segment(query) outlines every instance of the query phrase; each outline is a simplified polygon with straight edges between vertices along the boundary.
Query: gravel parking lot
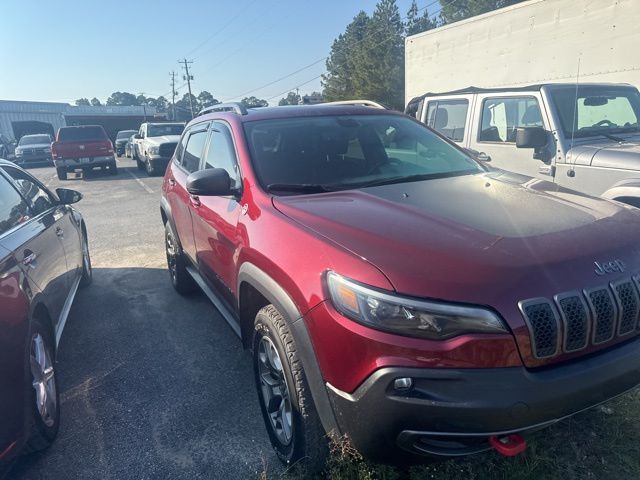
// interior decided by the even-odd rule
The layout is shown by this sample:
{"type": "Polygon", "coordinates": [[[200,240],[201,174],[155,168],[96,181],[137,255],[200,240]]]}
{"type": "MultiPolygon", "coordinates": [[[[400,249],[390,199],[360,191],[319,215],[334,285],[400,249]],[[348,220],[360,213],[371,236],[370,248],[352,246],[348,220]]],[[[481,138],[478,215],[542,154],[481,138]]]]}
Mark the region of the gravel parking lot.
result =
{"type": "Polygon", "coordinates": [[[245,478],[255,476],[266,467],[271,471],[279,468],[272,452],[260,414],[252,374],[251,359],[215,308],[200,293],[184,299],[171,288],[164,255],[163,230],[158,211],[162,178],[148,178],[128,159],[119,159],[120,173],[114,177],[98,172],[88,177],[59,182],[53,168],[35,168],[30,171],[52,189],[62,186],[79,190],[85,197],[78,205],[86,220],[94,268],[94,282],[88,289],[79,291],[61,341],[57,367],[61,389],[62,422],[58,439],[48,451],[20,459],[8,477],[17,479],[210,478],[245,478]]]}

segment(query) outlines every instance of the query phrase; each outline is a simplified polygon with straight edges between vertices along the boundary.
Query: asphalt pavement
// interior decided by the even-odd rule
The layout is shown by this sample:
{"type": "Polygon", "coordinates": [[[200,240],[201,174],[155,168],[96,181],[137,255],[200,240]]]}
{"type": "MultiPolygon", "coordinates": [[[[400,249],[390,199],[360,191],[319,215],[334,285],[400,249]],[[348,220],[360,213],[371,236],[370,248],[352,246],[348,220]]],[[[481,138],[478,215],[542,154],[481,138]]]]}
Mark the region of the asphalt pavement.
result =
{"type": "Polygon", "coordinates": [[[88,177],[59,182],[52,167],[34,168],[29,171],[52,189],[63,187],[79,190],[85,198],[76,206],[86,220],[94,271],[94,281],[91,286],[78,292],[62,337],[56,367],[61,393],[61,425],[59,435],[53,446],[45,452],[21,458],[10,473],[9,479],[91,479],[256,478],[265,468],[271,472],[281,469],[270,446],[260,413],[252,372],[251,357],[211,303],[200,292],[184,298],[172,289],[164,255],[163,229],[159,209],[162,178],[148,178],[133,162],[120,157],[117,177],[97,171],[88,177]]]}

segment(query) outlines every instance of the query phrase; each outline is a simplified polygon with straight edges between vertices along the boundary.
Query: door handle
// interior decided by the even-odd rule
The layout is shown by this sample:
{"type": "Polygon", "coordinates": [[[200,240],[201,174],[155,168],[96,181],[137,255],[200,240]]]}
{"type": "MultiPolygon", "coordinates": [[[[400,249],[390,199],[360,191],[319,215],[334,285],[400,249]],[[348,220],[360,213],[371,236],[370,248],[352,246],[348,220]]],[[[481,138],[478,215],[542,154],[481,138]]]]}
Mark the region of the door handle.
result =
{"type": "Polygon", "coordinates": [[[476,156],[477,160],[484,162],[491,162],[491,157],[487,154],[484,152],[479,152],[476,156]]]}
{"type": "Polygon", "coordinates": [[[197,207],[201,206],[201,203],[198,196],[190,195],[190,201],[193,206],[197,208],[197,207]]]}
{"type": "Polygon", "coordinates": [[[30,267],[35,268],[35,262],[37,258],[37,254],[29,250],[25,250],[24,252],[24,256],[22,261],[23,265],[28,266],[32,266],[30,267]]]}
{"type": "Polygon", "coordinates": [[[56,235],[61,238],[65,237],[64,236],[64,232],[62,228],[58,227],[56,229],[56,235]]]}

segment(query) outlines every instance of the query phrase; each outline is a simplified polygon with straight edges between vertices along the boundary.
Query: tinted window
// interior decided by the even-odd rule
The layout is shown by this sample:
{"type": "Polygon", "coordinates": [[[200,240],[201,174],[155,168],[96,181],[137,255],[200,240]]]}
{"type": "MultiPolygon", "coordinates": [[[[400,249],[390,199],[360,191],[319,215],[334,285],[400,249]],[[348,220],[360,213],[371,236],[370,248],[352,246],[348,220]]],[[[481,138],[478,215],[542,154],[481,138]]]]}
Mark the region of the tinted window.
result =
{"type": "Polygon", "coordinates": [[[231,134],[225,126],[216,124],[212,133],[210,142],[205,161],[205,168],[223,168],[228,172],[233,185],[237,189],[240,185],[240,181],[236,156],[231,134]]]}
{"type": "Polygon", "coordinates": [[[5,178],[0,175],[0,235],[29,219],[29,210],[28,206],[15,189],[5,178]]]}
{"type": "Polygon", "coordinates": [[[55,202],[51,196],[32,178],[27,174],[15,168],[5,167],[3,170],[13,178],[24,198],[32,205],[34,215],[38,215],[48,210],[54,206],[55,202]]]}
{"type": "Polygon", "coordinates": [[[400,183],[409,177],[413,180],[482,172],[480,167],[466,155],[415,121],[401,115],[373,115],[311,117],[245,122],[245,128],[254,167],[264,188],[274,184],[318,184],[330,189],[349,188],[358,184],[386,181],[400,183]]]}
{"type": "Polygon", "coordinates": [[[459,142],[463,140],[468,109],[468,100],[445,100],[439,101],[429,102],[427,112],[427,125],[453,141],[459,142]]]}
{"type": "Polygon", "coordinates": [[[127,139],[129,138],[137,132],[132,130],[128,130],[126,131],[121,131],[117,133],[117,135],[116,139],[127,139]]]}
{"type": "Polygon", "coordinates": [[[483,105],[481,125],[481,130],[479,136],[479,141],[492,142],[515,143],[516,129],[519,127],[543,126],[542,117],[538,102],[534,97],[510,97],[508,98],[489,98],[484,100],[483,105]]]}
{"type": "Polygon", "coordinates": [[[20,146],[26,145],[45,144],[51,143],[51,138],[47,135],[29,135],[21,138],[19,142],[20,146]]]}
{"type": "Polygon", "coordinates": [[[181,165],[190,173],[198,170],[203,151],[208,131],[204,130],[193,133],[189,135],[183,155],[181,165]]]}
{"type": "Polygon", "coordinates": [[[152,137],[170,135],[181,135],[184,130],[184,125],[180,124],[176,124],[156,125],[151,124],[147,126],[147,136],[152,137]]]}
{"type": "Polygon", "coordinates": [[[87,126],[85,127],[69,127],[61,128],[58,133],[58,141],[77,141],[100,140],[106,140],[107,136],[102,127],[98,126],[87,126]]]}

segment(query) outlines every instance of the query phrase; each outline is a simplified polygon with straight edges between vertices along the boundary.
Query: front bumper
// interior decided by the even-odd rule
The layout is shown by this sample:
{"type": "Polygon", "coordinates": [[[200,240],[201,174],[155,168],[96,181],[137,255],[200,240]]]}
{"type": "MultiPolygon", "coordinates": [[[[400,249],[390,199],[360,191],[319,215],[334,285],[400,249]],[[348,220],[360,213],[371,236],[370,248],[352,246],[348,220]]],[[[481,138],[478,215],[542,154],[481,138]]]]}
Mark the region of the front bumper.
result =
{"type": "Polygon", "coordinates": [[[640,384],[640,338],[601,353],[563,365],[539,370],[529,370],[523,367],[480,369],[441,369],[385,368],[378,370],[350,395],[327,384],[330,398],[341,432],[346,433],[356,448],[371,459],[386,462],[395,462],[404,453],[423,455],[463,455],[488,450],[488,437],[533,430],[544,427],[617,396],[640,384]],[[413,379],[413,387],[407,391],[394,389],[394,379],[405,377],[413,379]]]}
{"type": "Polygon", "coordinates": [[[155,167],[157,166],[162,168],[166,168],[170,160],[170,157],[167,157],[159,155],[147,155],[147,157],[150,163],[155,167]]]}
{"type": "Polygon", "coordinates": [[[91,168],[105,166],[113,164],[116,160],[114,155],[107,155],[109,156],[88,157],[81,159],[82,158],[68,159],[55,159],[54,164],[56,168],[65,168],[72,169],[91,168]]]}
{"type": "Polygon", "coordinates": [[[13,161],[17,164],[22,165],[33,163],[46,162],[52,162],[52,157],[51,153],[43,153],[41,154],[25,155],[15,156],[13,161]]]}

